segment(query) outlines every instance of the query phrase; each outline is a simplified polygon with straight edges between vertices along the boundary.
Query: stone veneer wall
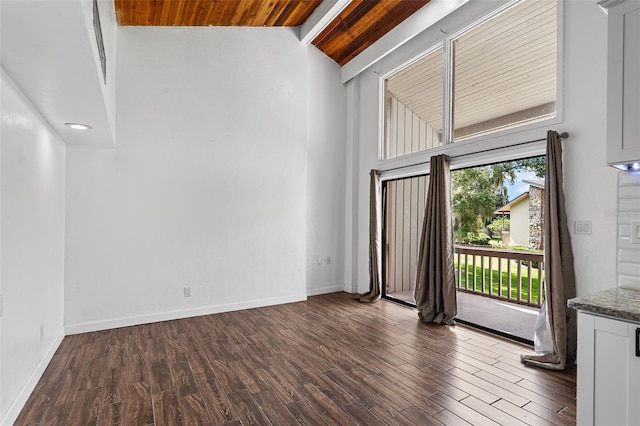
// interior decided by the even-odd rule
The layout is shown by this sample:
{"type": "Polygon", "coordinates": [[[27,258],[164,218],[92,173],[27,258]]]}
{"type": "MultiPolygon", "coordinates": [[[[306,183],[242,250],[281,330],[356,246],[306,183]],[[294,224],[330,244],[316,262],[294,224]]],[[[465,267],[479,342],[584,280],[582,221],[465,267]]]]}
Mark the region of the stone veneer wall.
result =
{"type": "Polygon", "coordinates": [[[529,190],[529,245],[531,248],[540,250],[543,249],[543,234],[544,224],[543,211],[544,189],[536,187],[532,185],[529,190]]]}

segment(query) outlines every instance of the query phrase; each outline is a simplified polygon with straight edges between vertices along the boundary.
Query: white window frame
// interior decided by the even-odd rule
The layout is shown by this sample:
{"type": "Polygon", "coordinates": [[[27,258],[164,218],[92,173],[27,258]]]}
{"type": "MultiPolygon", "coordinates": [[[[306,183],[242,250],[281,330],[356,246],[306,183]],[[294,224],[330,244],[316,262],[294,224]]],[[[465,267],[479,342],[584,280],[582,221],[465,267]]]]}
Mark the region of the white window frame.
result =
{"type": "Polygon", "coordinates": [[[378,138],[378,166],[383,180],[428,173],[430,157],[434,155],[445,154],[450,158],[451,170],[473,166],[541,155],[545,154],[546,131],[563,122],[563,59],[564,9],[562,0],[556,0],[557,43],[556,72],[556,117],[538,121],[513,128],[505,129],[472,137],[454,143],[451,138],[452,128],[452,52],[451,46],[454,40],[467,31],[487,21],[522,0],[514,0],[508,2],[449,35],[440,29],[440,37],[436,37],[427,49],[385,72],[379,75],[379,115],[378,138]],[[443,146],[384,160],[385,129],[385,80],[400,70],[419,60],[444,44],[444,75],[443,146]]]}

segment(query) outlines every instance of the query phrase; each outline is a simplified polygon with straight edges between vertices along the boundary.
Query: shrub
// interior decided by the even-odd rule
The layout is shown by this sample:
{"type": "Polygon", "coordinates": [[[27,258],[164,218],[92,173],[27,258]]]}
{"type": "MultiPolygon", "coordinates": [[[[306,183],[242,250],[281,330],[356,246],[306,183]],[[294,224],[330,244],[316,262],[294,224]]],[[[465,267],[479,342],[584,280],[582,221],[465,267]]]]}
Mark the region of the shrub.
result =
{"type": "Polygon", "coordinates": [[[465,242],[469,244],[476,245],[489,245],[490,238],[487,234],[483,233],[480,233],[476,234],[467,234],[466,240],[465,242]]]}
{"type": "Polygon", "coordinates": [[[510,219],[508,218],[497,217],[491,221],[491,222],[487,227],[491,233],[491,236],[497,237],[501,237],[502,232],[503,228],[503,219],[504,221],[504,230],[509,232],[510,228],[510,219]]]}

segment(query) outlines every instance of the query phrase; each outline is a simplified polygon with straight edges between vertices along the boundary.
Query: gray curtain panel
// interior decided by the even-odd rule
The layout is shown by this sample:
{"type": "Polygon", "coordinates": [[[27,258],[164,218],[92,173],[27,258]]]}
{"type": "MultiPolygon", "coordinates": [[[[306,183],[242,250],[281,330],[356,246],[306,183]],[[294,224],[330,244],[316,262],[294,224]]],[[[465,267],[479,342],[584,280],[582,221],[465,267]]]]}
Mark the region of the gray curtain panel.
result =
{"type": "Polygon", "coordinates": [[[453,324],[457,311],[454,264],[454,254],[451,209],[451,195],[450,172],[448,160],[445,155],[431,156],[429,184],[418,256],[418,269],[414,294],[419,317],[423,322],[432,322],[440,324],[453,324]]]}
{"type": "Polygon", "coordinates": [[[567,308],[567,300],[576,296],[575,283],[574,262],[570,236],[568,229],[563,191],[562,150],[561,137],[554,131],[549,131],[547,135],[545,190],[544,207],[544,254],[545,276],[545,295],[547,311],[547,317],[553,345],[553,353],[549,354],[524,356],[520,357],[523,363],[548,369],[561,370],[575,363],[577,330],[575,310],[567,308]]]}
{"type": "Polygon", "coordinates": [[[369,244],[369,261],[370,289],[368,293],[360,295],[359,300],[363,302],[374,302],[380,299],[381,295],[381,235],[380,231],[381,215],[381,190],[380,175],[378,170],[371,170],[370,175],[370,203],[369,244]]]}

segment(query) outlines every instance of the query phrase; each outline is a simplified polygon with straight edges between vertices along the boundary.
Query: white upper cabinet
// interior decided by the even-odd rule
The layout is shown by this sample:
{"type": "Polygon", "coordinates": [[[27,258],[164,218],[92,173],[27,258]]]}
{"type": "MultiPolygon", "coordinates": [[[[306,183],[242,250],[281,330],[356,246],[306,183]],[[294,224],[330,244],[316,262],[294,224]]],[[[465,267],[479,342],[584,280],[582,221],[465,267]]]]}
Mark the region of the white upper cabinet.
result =
{"type": "Polygon", "coordinates": [[[599,4],[608,9],[608,110],[607,123],[608,145],[608,163],[625,170],[633,170],[634,165],[640,163],[640,0],[603,0],[599,4]]]}

